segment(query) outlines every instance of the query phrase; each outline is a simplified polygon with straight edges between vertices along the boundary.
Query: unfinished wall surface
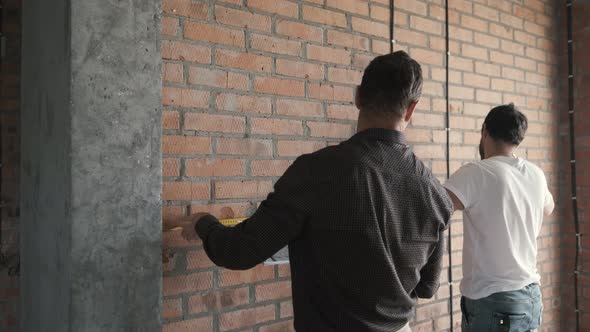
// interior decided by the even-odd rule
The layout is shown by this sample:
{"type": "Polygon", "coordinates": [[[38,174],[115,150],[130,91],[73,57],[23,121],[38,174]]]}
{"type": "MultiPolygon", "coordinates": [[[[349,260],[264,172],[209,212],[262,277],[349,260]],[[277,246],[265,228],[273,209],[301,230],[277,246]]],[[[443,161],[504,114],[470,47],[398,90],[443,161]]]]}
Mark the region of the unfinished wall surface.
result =
{"type": "Polygon", "coordinates": [[[0,197],[1,223],[0,252],[4,255],[5,263],[0,265],[0,330],[10,332],[17,331],[19,286],[18,277],[7,274],[12,269],[14,273],[18,263],[18,246],[19,191],[20,133],[20,45],[21,23],[20,19],[21,5],[21,0],[3,0],[3,4],[0,30],[6,39],[4,56],[0,60],[0,102],[1,150],[0,197]]]}
{"type": "MultiPolygon", "coordinates": [[[[374,56],[389,52],[389,0],[329,0],[295,1],[236,0],[218,1],[163,0],[162,42],[163,78],[163,215],[172,217],[205,210],[224,218],[221,207],[229,206],[240,216],[249,216],[271,189],[274,182],[297,156],[342,141],[354,133],[357,111],[352,104],[355,85],[360,82],[363,69],[374,56]]],[[[490,107],[512,101],[525,112],[530,122],[528,136],[519,151],[520,155],[540,165],[545,171],[557,199],[557,168],[556,51],[558,23],[554,1],[449,0],[450,33],[451,163],[453,172],[462,164],[476,159],[481,124],[490,107]]],[[[289,270],[287,266],[260,266],[250,271],[235,272],[217,268],[207,259],[201,244],[183,242],[178,233],[164,233],[164,245],[172,248],[176,255],[164,268],[163,309],[164,331],[292,331],[289,270]]],[[[404,49],[422,64],[425,78],[424,93],[407,133],[416,153],[443,179],[446,173],[445,90],[444,1],[395,1],[395,50],[404,49]]],[[[559,331],[560,317],[559,214],[545,222],[539,242],[539,267],[542,277],[545,310],[543,331],[559,331]]],[[[450,328],[450,292],[444,276],[443,285],[433,300],[419,302],[413,324],[414,331],[444,331],[450,328]]],[[[462,230],[460,216],[456,214],[453,226],[453,280],[458,281],[461,276],[462,230]]],[[[458,292],[455,287],[453,306],[455,329],[460,323],[458,292]]]]}
{"type": "Polygon", "coordinates": [[[161,183],[160,62],[158,39],[160,3],[154,0],[91,3],[80,1],[59,0],[50,2],[32,0],[23,4],[22,166],[21,289],[21,331],[154,331],[160,329],[161,271],[161,230],[160,197],[161,183]]]}

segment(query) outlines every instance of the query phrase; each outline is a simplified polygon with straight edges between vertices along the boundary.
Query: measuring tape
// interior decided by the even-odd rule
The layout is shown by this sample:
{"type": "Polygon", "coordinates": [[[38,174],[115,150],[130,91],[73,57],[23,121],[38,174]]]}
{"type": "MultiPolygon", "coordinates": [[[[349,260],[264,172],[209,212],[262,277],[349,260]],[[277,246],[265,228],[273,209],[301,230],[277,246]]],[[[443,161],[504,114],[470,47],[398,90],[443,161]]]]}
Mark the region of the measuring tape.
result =
{"type": "MultiPolygon", "coordinates": [[[[234,226],[239,223],[247,219],[248,218],[231,218],[229,219],[221,219],[220,222],[222,224],[225,226],[234,226]]],[[[172,228],[164,231],[180,231],[184,228],[180,227],[176,227],[174,228],[172,228]]]]}

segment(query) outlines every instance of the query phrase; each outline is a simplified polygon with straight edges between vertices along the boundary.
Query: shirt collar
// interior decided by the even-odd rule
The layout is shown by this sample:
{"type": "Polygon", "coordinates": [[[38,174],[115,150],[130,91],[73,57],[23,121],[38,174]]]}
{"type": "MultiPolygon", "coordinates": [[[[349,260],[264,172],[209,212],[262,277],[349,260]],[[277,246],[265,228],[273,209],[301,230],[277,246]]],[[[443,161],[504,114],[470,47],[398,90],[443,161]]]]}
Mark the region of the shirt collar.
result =
{"type": "Polygon", "coordinates": [[[381,128],[369,128],[364,130],[353,135],[353,139],[363,138],[368,139],[373,139],[377,140],[384,141],[395,144],[408,145],[405,136],[402,132],[396,130],[381,128]]]}

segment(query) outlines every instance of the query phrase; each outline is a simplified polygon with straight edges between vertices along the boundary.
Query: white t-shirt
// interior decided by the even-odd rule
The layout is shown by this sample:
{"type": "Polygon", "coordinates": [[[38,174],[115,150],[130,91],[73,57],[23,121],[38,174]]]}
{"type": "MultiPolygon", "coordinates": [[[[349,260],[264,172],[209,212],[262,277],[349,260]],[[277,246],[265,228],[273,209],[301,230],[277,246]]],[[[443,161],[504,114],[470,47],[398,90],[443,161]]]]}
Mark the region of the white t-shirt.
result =
{"type": "Polygon", "coordinates": [[[518,290],[532,283],[540,283],[540,276],[537,271],[537,237],[540,232],[545,210],[549,213],[553,210],[553,198],[548,189],[546,179],[541,169],[535,165],[520,158],[497,156],[463,166],[446,182],[445,187],[456,195],[465,207],[464,217],[463,278],[461,285],[462,296],[472,299],[480,299],[498,292],[518,290]]]}

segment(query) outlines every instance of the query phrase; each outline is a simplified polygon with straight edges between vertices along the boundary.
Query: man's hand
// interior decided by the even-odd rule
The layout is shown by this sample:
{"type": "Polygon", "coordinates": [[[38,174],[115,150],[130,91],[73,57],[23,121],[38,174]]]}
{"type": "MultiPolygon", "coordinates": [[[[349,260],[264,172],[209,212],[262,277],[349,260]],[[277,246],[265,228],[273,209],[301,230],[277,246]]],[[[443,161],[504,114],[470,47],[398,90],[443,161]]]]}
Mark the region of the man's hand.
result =
{"type": "Polygon", "coordinates": [[[182,229],[182,236],[185,240],[190,241],[198,240],[198,236],[196,232],[195,227],[196,223],[203,217],[209,213],[201,212],[186,216],[170,220],[164,222],[164,229],[167,230],[179,227],[183,228],[182,229]]]}

